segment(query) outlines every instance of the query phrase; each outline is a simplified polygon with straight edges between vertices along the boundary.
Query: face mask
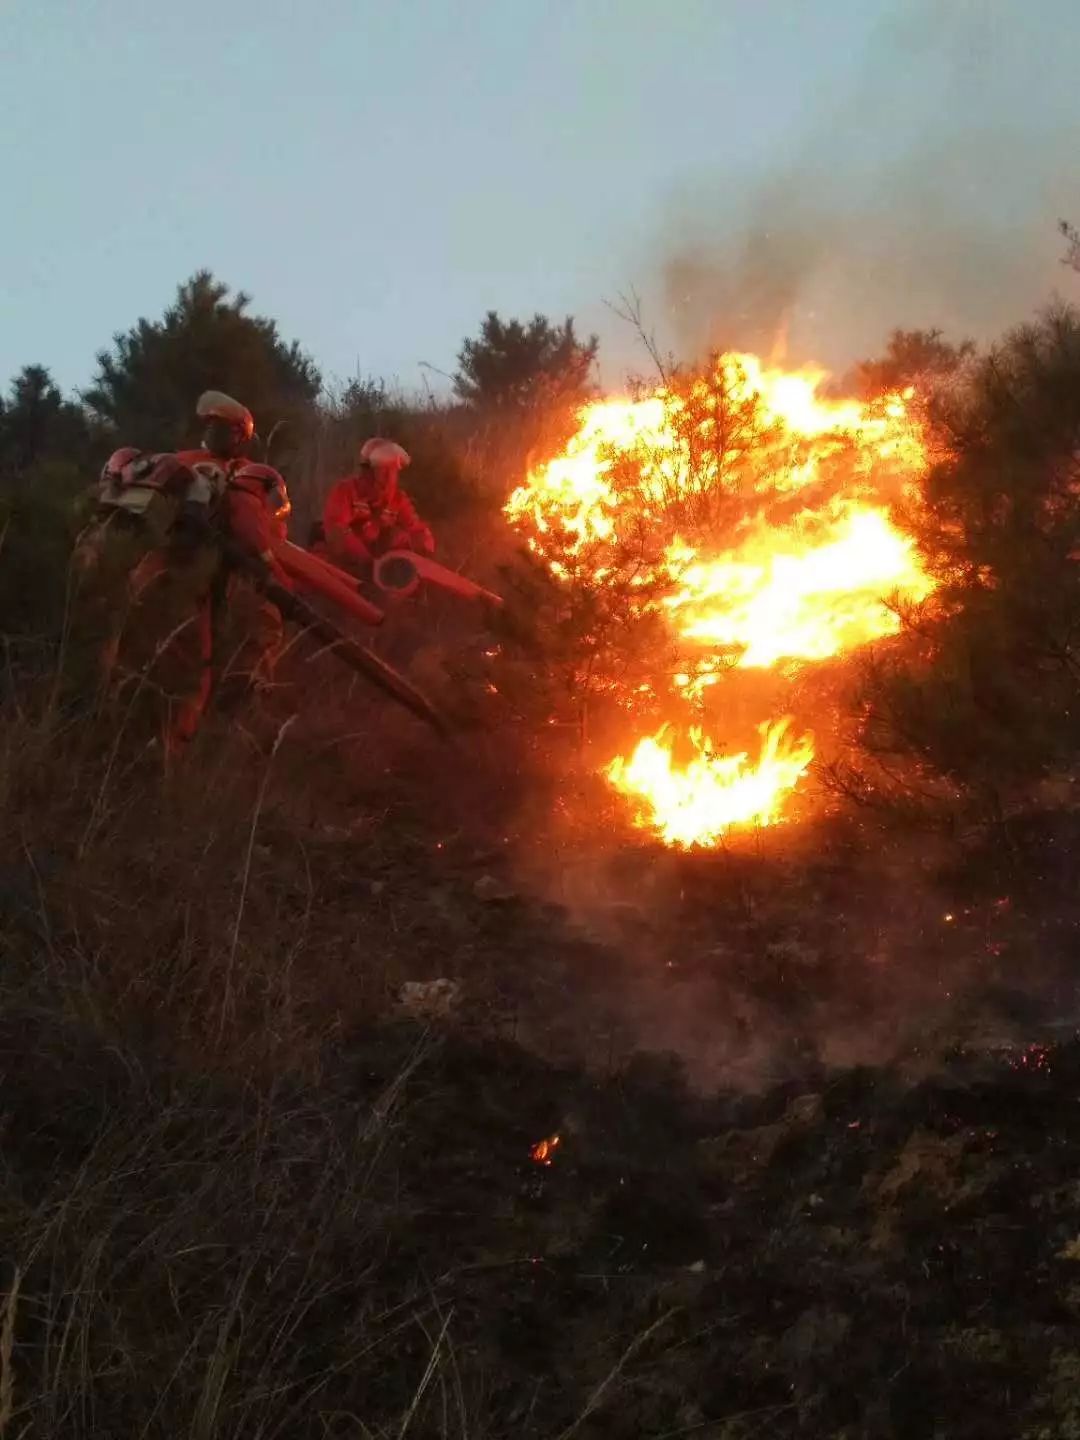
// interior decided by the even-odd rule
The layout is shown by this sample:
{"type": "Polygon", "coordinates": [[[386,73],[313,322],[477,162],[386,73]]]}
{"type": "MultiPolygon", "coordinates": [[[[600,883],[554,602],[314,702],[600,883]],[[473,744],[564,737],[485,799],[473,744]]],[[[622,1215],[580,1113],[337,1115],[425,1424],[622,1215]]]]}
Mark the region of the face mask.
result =
{"type": "Polygon", "coordinates": [[[240,449],[239,438],[234,428],[224,421],[215,418],[208,425],[204,434],[203,447],[212,455],[219,458],[231,458],[239,454],[240,449]]]}

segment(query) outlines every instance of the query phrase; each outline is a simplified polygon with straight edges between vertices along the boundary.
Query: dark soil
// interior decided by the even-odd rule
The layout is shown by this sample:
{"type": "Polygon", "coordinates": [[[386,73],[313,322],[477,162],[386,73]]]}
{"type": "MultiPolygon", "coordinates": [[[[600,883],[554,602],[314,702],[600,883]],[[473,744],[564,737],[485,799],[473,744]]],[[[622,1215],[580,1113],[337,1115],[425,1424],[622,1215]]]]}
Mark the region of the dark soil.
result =
{"type": "Polygon", "coordinates": [[[177,1433],[154,1416],[154,1362],[177,1366],[175,1413],[196,1413],[215,1362],[226,1366],[214,1433],[349,1434],[344,1415],[361,1415],[369,1433],[391,1433],[410,1412],[412,1434],[559,1435],[573,1425],[592,1435],[1069,1436],[1077,1426],[1076,1343],[1080,1296],[1080,1049],[1074,1046],[953,1059],[934,1079],[908,1086],[886,1069],[835,1071],[810,1092],[793,1083],[756,1095],[691,1096],[666,1067],[644,1060],[604,1080],[547,1064],[514,1045],[389,1025],[341,1037],[317,1086],[285,1086],[257,1097],[228,1087],[180,1086],[97,1048],[73,1029],[45,1031],[12,1014],[4,1022],[5,1246],[22,1271],[14,1361],[22,1412],[40,1434],[177,1433]],[[78,1378],[65,1375],[61,1324],[78,1347],[78,1378]],[[530,1158],[536,1140],[561,1136],[548,1166],[530,1158]],[[273,1406],[265,1400],[270,1369],[280,1390],[273,1406]],[[229,1406],[244,1423],[228,1430],[229,1406]]]}

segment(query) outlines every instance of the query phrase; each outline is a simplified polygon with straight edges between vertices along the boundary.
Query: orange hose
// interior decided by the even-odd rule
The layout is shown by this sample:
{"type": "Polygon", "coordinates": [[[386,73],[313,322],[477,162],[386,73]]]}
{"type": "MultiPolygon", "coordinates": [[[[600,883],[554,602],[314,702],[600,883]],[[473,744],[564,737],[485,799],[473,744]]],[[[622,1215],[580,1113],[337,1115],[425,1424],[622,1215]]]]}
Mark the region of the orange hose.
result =
{"type": "Polygon", "coordinates": [[[319,593],[366,624],[379,625],[384,621],[384,613],[360,594],[356,580],[345,572],[287,540],[277,540],[273,546],[275,556],[284,571],[299,588],[319,593]]]}

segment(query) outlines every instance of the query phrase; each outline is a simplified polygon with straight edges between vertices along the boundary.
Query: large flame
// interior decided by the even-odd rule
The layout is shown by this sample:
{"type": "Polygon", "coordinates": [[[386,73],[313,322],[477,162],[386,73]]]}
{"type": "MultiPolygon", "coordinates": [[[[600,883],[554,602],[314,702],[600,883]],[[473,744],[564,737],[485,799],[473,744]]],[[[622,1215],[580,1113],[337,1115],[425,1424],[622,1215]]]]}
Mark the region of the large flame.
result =
{"type": "Polygon", "coordinates": [[[717,842],[732,825],[769,824],[778,819],[783,801],[809,767],[815,750],[808,734],[793,743],[787,735],[790,716],[780,721],[759,726],[762,739],[759,758],[751,764],[747,754],[721,755],[712,753],[699,727],[691,727],[688,739],[695,754],[684,764],[676,765],[666,727],[639,742],[629,760],[617,756],[605,769],[612,784],[636,803],[644,801],[646,820],[668,844],[707,845],[717,842]]]}
{"type": "MultiPolygon", "coordinates": [[[[753,355],[720,356],[708,373],[639,398],[602,400],[583,409],[577,431],[559,456],[533,470],[508,501],[506,511],[556,577],[602,585],[619,580],[641,599],[639,608],[663,614],[683,659],[672,687],[687,705],[729,672],[796,668],[842,655],[900,628],[894,601],[922,600],[933,588],[910,537],[897,528],[890,509],[895,500],[915,497],[925,458],[922,430],[910,412],[911,390],[870,402],[819,395],[825,372],[812,369],[790,372],[766,366],[753,355]]],[[[790,720],[760,723],[761,754],[720,755],[688,713],[686,724],[639,738],[629,757],[617,756],[604,768],[611,785],[631,799],[642,821],[672,845],[714,844],[731,825],[774,823],[814,757],[810,738],[790,739],[790,720]]]]}
{"type": "Polygon", "coordinates": [[[801,542],[763,525],[737,550],[709,559],[685,551],[671,563],[679,586],[665,601],[682,636],[731,655],[735,664],[747,668],[769,668],[782,659],[824,660],[898,629],[896,613],[881,602],[884,595],[899,590],[909,599],[923,598],[931,586],[919,566],[911,539],[894,529],[886,510],[856,504],[815,540],[801,542]]]}

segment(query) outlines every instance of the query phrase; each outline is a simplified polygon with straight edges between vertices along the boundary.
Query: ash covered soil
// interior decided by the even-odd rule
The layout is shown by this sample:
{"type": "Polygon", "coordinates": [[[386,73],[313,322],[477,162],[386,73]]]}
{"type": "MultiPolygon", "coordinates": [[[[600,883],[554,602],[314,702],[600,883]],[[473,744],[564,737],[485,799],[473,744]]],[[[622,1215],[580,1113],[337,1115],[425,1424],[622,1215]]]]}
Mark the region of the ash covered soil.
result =
{"type": "Polygon", "coordinates": [[[1080,1433],[1080,1048],[1074,1039],[1077,821],[1066,809],[1030,817],[1003,835],[930,848],[924,838],[885,839],[859,819],[839,818],[705,856],[673,856],[628,834],[587,779],[553,789],[532,760],[484,741],[449,768],[413,735],[343,746],[309,720],[281,735],[212,727],[183,784],[163,785],[151,757],[114,774],[105,742],[56,761],[64,737],[24,756],[5,811],[0,943],[7,954],[0,1028],[4,1172],[0,1232],[8,1262],[1,1346],[13,1433],[53,1435],[636,1437],[1063,1437],[1080,1433]],[[559,1137],[543,1164],[533,1147],[559,1137]]]}

